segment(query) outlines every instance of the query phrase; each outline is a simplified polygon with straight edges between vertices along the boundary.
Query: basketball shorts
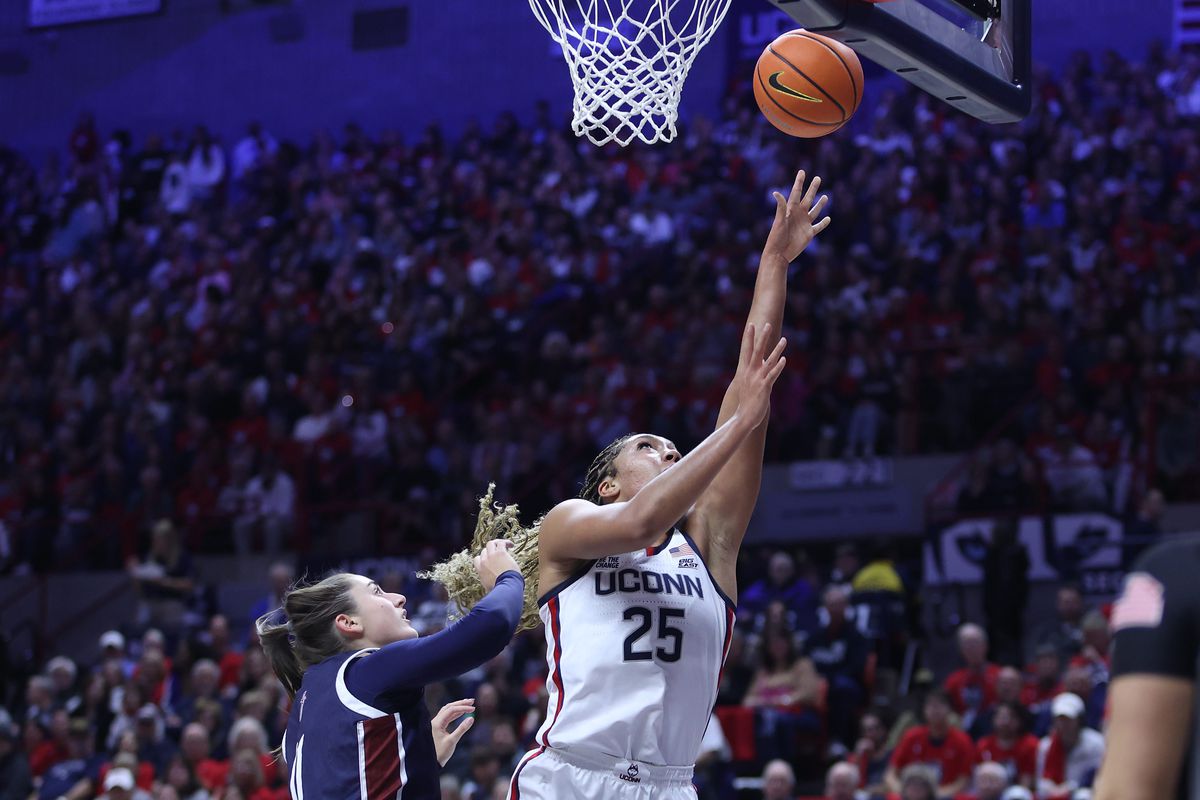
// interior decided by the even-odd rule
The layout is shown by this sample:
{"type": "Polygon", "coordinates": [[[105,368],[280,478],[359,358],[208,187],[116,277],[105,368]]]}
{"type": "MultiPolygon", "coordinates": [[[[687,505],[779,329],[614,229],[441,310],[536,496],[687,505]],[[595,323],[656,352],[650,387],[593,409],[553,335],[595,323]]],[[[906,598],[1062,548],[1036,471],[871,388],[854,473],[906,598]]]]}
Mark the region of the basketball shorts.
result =
{"type": "Polygon", "coordinates": [[[601,756],[562,751],[552,748],[540,748],[527,754],[513,773],[507,800],[608,800],[613,797],[622,800],[696,800],[698,794],[692,783],[693,767],[663,767],[601,756]]]}

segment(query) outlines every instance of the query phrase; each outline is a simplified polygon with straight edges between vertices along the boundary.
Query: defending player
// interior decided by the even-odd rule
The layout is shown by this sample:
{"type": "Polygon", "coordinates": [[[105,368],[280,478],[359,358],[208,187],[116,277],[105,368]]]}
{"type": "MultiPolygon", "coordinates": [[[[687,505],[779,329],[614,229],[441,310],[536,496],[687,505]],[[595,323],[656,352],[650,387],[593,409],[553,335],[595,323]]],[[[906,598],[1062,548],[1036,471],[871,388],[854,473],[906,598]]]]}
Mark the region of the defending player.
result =
{"type": "MultiPolygon", "coordinates": [[[[830,221],[819,217],[827,199],[815,200],[819,177],[804,192],[804,172],[799,172],[788,200],[778,193],[775,220],[763,252],[736,374],[722,402],[715,431],[684,458],[667,439],[650,434],[626,435],[603,450],[590,467],[580,498],[560,503],[527,532],[518,528],[512,506],[496,513],[491,529],[516,538],[516,557],[537,580],[540,610],[548,641],[549,717],[536,737],[539,747],[521,760],[510,785],[511,800],[557,800],[635,796],[694,798],[691,771],[711,712],[733,622],[737,555],[759,492],[771,389],[785,364],[781,328],[789,264],[830,221]]],[[[456,599],[470,606],[473,589],[463,580],[462,553],[433,571],[456,599]]],[[[475,545],[494,534],[482,515],[475,545]]]]}
{"type": "Polygon", "coordinates": [[[465,673],[497,654],[510,641],[521,613],[524,582],[504,540],[493,540],[473,563],[488,594],[468,616],[439,633],[421,639],[407,620],[404,595],[385,593],[365,576],[338,573],[314,585],[288,591],[284,603],[288,624],[271,625],[272,612],[257,620],[260,639],[274,671],[293,700],[282,751],[290,767],[289,788],[293,800],[339,798],[434,800],[440,798],[439,765],[446,762],[471,720],[446,734],[446,723],[473,709],[468,701],[447,705],[438,716],[439,737],[436,743],[423,696],[423,685],[465,673]]]}

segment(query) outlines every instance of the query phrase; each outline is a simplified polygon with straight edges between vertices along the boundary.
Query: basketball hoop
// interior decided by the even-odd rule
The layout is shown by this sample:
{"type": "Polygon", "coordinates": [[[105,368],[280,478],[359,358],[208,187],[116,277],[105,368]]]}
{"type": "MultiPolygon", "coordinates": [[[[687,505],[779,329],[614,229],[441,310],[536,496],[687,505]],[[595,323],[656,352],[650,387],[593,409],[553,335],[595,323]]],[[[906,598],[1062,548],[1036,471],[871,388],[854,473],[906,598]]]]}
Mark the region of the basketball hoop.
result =
{"type": "Polygon", "coordinates": [[[709,41],[729,9],[730,0],[528,0],[536,17],[561,47],[570,71],[574,92],[572,127],[577,136],[585,136],[598,146],[614,141],[624,147],[636,138],[648,144],[674,140],[682,86],[697,54],[709,41]]]}

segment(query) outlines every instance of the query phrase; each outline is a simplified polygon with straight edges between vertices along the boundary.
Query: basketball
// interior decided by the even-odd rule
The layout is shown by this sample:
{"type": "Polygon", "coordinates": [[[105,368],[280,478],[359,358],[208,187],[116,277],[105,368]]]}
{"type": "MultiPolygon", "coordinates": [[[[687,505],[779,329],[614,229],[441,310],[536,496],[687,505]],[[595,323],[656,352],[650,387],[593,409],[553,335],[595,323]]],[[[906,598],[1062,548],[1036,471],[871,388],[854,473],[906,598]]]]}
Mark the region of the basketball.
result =
{"type": "Polygon", "coordinates": [[[833,39],[800,29],[780,35],[763,52],[756,64],[753,88],[758,107],[770,123],[782,132],[800,138],[816,138],[833,133],[852,117],[861,102],[864,85],[863,68],[854,50],[833,39]]]}

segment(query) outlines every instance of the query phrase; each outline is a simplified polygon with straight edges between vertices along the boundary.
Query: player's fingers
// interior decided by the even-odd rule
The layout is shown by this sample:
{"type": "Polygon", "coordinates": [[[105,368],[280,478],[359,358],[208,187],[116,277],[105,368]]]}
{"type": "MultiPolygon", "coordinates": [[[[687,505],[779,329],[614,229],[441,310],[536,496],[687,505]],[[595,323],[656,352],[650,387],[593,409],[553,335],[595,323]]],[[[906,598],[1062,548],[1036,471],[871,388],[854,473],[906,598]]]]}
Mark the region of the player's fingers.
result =
{"type": "Polygon", "coordinates": [[[827,216],[815,224],[814,224],[812,228],[814,235],[818,234],[828,227],[831,221],[831,217],[827,216]]]}
{"type": "Polygon", "coordinates": [[[449,732],[449,735],[452,740],[456,742],[461,739],[463,735],[473,727],[475,720],[475,716],[469,716],[462,721],[454,730],[449,732]]]}
{"type": "Polygon", "coordinates": [[[815,200],[821,184],[821,176],[814,176],[806,191],[803,196],[802,207],[807,208],[811,208],[815,200]]]}
{"type": "Polygon", "coordinates": [[[782,357],[782,355],[786,348],[787,342],[786,338],[781,337],[772,351],[766,360],[766,363],[772,364],[782,357]]]}
{"type": "Polygon", "coordinates": [[[775,224],[777,224],[786,216],[787,210],[787,199],[779,192],[777,191],[772,193],[776,203],[775,224]]]}
{"type": "Polygon", "coordinates": [[[772,367],[767,375],[768,385],[773,386],[786,365],[787,359],[781,356],[777,362],[772,367]]]}
{"type": "Polygon", "coordinates": [[[768,323],[763,326],[762,335],[756,344],[755,355],[755,363],[758,364],[765,360],[768,348],[771,347],[772,339],[772,326],[768,323]]]}
{"type": "Polygon", "coordinates": [[[814,220],[818,218],[822,210],[824,209],[828,202],[828,196],[823,194],[811,208],[809,215],[810,220],[814,220]]]}
{"type": "Polygon", "coordinates": [[[794,207],[799,201],[804,194],[804,183],[806,179],[806,171],[802,169],[797,172],[792,189],[789,195],[789,206],[794,207]]]}

